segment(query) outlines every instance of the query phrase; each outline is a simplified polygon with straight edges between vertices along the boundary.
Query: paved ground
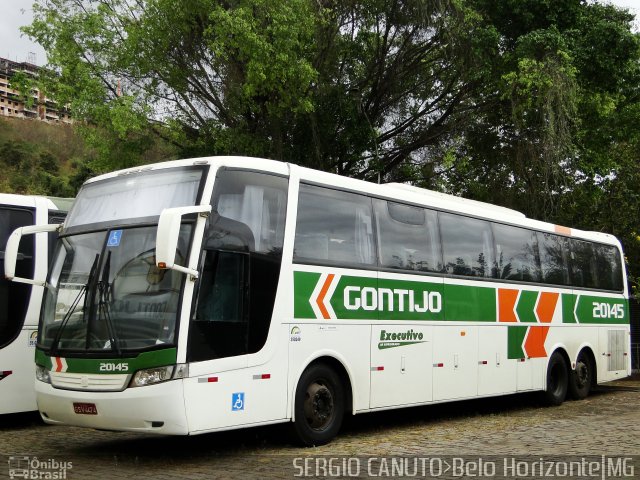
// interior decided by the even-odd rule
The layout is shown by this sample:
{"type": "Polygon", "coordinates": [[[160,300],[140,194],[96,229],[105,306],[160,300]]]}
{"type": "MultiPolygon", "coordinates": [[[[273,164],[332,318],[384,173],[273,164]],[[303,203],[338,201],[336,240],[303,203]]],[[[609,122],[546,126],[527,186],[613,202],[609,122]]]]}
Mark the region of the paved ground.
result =
{"type": "MultiPolygon", "coordinates": [[[[190,478],[288,478],[299,476],[341,477],[374,475],[399,477],[458,478],[474,475],[474,470],[466,471],[458,463],[458,470],[445,471],[455,458],[462,456],[477,467],[479,457],[498,465],[498,474],[509,464],[507,478],[552,478],[535,475],[536,461],[572,456],[569,460],[601,462],[602,455],[615,457],[605,477],[596,472],[595,478],[630,477],[640,479],[640,376],[599,389],[584,401],[568,401],[556,408],[543,408],[535,395],[520,395],[423,407],[356,416],[349,419],[339,437],[327,446],[309,449],[296,448],[289,442],[287,429],[281,426],[188,437],[158,437],[125,433],[104,432],[78,428],[44,426],[34,415],[0,416],[0,478],[8,478],[12,466],[14,475],[21,472],[28,456],[30,478],[50,478],[54,473],[71,479],[90,478],[152,478],[157,479],[190,478]],[[527,471],[517,471],[515,463],[504,464],[506,456],[512,461],[531,462],[527,471]],[[70,469],[59,468],[63,462],[71,462],[70,469]],[[619,458],[633,457],[625,463],[619,458]]],[[[559,470],[554,476],[577,478],[559,470]]]]}

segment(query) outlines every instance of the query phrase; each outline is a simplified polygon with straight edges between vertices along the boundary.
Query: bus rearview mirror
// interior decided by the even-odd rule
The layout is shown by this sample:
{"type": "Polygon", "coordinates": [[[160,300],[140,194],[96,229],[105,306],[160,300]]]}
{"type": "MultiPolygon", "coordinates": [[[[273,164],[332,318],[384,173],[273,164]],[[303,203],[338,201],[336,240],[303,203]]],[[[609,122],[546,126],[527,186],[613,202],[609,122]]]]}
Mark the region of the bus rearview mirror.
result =
{"type": "Polygon", "coordinates": [[[182,219],[184,215],[196,213],[201,214],[208,214],[211,210],[211,205],[202,205],[200,206],[180,207],[164,209],[161,213],[159,218],[156,242],[156,267],[163,269],[169,269],[188,274],[196,278],[198,277],[198,270],[175,264],[175,260],[182,219]]]}
{"type": "Polygon", "coordinates": [[[16,263],[23,256],[18,250],[22,236],[36,234],[51,233],[59,230],[62,224],[47,224],[49,225],[32,226],[28,226],[17,228],[9,237],[4,254],[4,273],[6,278],[11,281],[19,283],[24,283],[37,286],[44,286],[46,283],[46,278],[39,278],[29,279],[15,276],[16,263]]]}

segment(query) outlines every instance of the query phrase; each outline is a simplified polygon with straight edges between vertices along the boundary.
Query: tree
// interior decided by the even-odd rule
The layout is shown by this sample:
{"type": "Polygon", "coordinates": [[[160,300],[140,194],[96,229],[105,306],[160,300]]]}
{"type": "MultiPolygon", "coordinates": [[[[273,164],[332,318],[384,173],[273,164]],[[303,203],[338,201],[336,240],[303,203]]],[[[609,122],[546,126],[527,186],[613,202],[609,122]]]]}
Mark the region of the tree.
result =
{"type": "Polygon", "coordinates": [[[474,24],[458,5],[444,0],[438,2],[377,0],[338,2],[243,0],[224,2],[216,0],[39,0],[35,8],[35,22],[24,30],[47,49],[51,65],[60,75],[50,78],[58,102],[71,105],[72,115],[104,129],[94,143],[104,142],[105,168],[121,167],[136,161],[127,151],[140,152],[149,129],[174,143],[181,156],[220,154],[246,154],[280,159],[365,178],[397,176],[395,172],[431,161],[426,151],[464,123],[472,106],[467,102],[478,81],[473,68],[483,63],[473,56],[474,24]]]}

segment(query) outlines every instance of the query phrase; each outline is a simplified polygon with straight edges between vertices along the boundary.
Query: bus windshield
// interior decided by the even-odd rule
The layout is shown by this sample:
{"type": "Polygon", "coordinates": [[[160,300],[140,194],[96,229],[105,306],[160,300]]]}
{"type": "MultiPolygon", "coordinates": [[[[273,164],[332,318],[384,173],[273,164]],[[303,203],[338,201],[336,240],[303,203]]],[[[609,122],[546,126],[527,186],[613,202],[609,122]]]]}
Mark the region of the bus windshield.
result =
{"type": "Polygon", "coordinates": [[[85,184],[80,191],[68,216],[66,226],[67,228],[76,226],[106,222],[120,222],[127,218],[141,218],[158,216],[166,208],[196,205],[204,169],[200,166],[169,168],[159,170],[138,172],[85,184]]]}
{"type": "MultiPolygon", "coordinates": [[[[155,264],[155,242],[157,229],[155,225],[108,230],[62,237],[55,252],[45,295],[45,301],[38,345],[54,354],[61,351],[92,351],[119,355],[124,351],[140,350],[163,345],[175,345],[177,316],[184,275],[171,270],[159,270],[155,264]]],[[[176,260],[183,262],[187,253],[193,225],[185,224],[181,227],[176,260]]]]}

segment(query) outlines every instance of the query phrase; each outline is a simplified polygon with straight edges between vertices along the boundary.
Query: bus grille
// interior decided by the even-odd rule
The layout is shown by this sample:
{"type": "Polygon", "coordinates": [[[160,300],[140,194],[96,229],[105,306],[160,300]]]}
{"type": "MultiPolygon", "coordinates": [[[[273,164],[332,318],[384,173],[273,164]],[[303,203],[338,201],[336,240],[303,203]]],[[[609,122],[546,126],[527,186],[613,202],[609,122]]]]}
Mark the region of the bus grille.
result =
{"type": "Polygon", "coordinates": [[[130,379],[130,375],[124,374],[94,374],[74,373],[50,372],[52,387],[60,389],[86,391],[123,391],[128,384],[130,379]]]}

